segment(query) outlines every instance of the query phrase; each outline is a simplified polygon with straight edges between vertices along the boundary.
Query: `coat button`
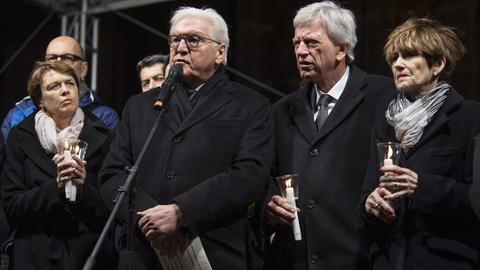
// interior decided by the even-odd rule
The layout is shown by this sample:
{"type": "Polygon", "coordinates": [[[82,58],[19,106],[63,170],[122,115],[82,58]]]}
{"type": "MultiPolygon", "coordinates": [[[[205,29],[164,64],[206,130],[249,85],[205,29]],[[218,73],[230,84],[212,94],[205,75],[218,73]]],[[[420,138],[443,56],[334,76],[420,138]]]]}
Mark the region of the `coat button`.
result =
{"type": "Polygon", "coordinates": [[[319,153],[318,149],[314,148],[316,149],[312,149],[310,152],[311,157],[317,156],[319,153]]]}
{"type": "Polygon", "coordinates": [[[317,254],[313,254],[311,258],[311,262],[314,264],[318,263],[319,259],[319,256],[317,254]]]}
{"type": "Polygon", "coordinates": [[[314,208],[316,203],[315,202],[313,199],[311,199],[307,201],[307,208],[311,209],[314,208]]]}
{"type": "Polygon", "coordinates": [[[181,142],[183,139],[184,138],[180,135],[176,135],[178,136],[174,136],[173,139],[174,142],[177,143],[181,142]]]}
{"type": "Polygon", "coordinates": [[[168,179],[172,179],[176,176],[175,175],[174,171],[170,170],[167,170],[166,174],[166,178],[168,179]]]}

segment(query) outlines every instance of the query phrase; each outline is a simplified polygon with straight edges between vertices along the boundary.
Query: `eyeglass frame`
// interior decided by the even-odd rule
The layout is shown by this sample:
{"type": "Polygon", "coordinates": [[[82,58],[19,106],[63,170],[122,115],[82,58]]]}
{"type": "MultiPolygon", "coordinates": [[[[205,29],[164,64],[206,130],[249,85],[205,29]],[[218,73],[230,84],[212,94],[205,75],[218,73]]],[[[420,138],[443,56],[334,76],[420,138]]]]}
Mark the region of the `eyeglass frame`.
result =
{"type": "Polygon", "coordinates": [[[175,49],[177,49],[180,44],[182,40],[184,40],[186,45],[189,50],[194,49],[200,47],[200,44],[203,42],[208,41],[213,42],[219,45],[223,44],[223,43],[216,40],[204,37],[194,34],[184,34],[182,35],[169,35],[167,40],[170,48],[175,49]],[[189,37],[195,37],[199,39],[196,45],[195,46],[191,46],[190,42],[189,42],[185,39],[189,37]],[[176,37],[180,38],[177,45],[175,46],[172,45],[172,37],[176,37]]]}
{"type": "Polygon", "coordinates": [[[59,54],[61,55],[54,54],[50,54],[45,57],[45,61],[48,62],[56,61],[67,62],[71,62],[73,63],[77,61],[86,61],[85,59],[77,55],[73,54],[59,54]],[[71,59],[68,58],[70,57],[71,59]],[[60,61],[59,59],[60,57],[60,61]]]}

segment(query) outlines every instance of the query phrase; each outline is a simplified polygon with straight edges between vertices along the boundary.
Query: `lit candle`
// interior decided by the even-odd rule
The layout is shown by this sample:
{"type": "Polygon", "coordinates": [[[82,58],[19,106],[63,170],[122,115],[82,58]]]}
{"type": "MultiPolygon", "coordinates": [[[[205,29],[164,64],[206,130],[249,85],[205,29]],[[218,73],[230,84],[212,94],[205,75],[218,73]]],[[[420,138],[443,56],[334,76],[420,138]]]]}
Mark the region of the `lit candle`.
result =
{"type": "MultiPolygon", "coordinates": [[[[71,197],[72,189],[73,185],[71,180],[67,180],[65,184],[65,192],[66,198],[72,201],[71,197]]],[[[72,161],[71,151],[69,150],[64,150],[64,161],[68,162],[72,161]]],[[[68,144],[66,141],[65,146],[69,145],[68,144]]]]}
{"type": "Polygon", "coordinates": [[[286,198],[287,202],[291,204],[294,209],[295,218],[293,221],[293,231],[294,237],[296,241],[300,241],[302,239],[300,226],[299,224],[298,215],[296,209],[297,209],[295,199],[294,190],[292,186],[291,185],[291,179],[289,179],[285,181],[286,187],[286,198]]]}
{"type": "Polygon", "coordinates": [[[388,158],[384,159],[384,166],[393,165],[393,159],[392,161],[393,151],[391,145],[388,145],[388,148],[387,157],[388,158]]]}

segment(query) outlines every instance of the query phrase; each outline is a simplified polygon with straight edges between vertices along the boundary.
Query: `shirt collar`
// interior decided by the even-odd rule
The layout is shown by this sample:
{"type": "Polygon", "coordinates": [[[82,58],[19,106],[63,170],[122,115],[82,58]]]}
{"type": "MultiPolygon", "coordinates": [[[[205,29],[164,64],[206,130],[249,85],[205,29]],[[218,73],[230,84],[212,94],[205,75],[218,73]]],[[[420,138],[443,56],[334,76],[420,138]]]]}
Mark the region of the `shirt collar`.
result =
{"type": "Polygon", "coordinates": [[[316,90],[317,94],[317,100],[318,100],[321,94],[327,94],[334,98],[336,102],[340,97],[344,90],[349,76],[349,66],[347,65],[345,72],[337,83],[326,93],[319,89],[318,88],[316,84],[314,84],[314,89],[316,90]]]}

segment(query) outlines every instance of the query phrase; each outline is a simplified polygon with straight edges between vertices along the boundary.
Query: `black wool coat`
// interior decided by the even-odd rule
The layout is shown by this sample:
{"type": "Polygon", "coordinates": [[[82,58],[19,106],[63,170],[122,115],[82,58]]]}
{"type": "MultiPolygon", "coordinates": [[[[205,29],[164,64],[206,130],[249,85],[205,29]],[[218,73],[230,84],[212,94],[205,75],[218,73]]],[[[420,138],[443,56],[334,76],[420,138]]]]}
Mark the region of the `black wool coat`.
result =
{"type": "MultiPolygon", "coordinates": [[[[374,238],[375,242],[370,251],[370,259],[374,269],[412,270],[417,269],[454,269],[458,270],[480,269],[480,224],[472,208],[468,195],[472,183],[473,169],[474,136],[480,131],[480,103],[465,100],[452,88],[442,106],[425,128],[421,139],[408,153],[401,156],[400,166],[410,169],[418,174],[418,184],[413,195],[396,201],[395,208],[397,219],[389,225],[375,218],[366,215],[364,206],[367,196],[378,186],[380,178],[378,157],[372,154],[363,192],[361,208],[364,224],[374,238]]],[[[383,118],[375,127],[372,139],[372,152],[377,142],[396,141],[394,130],[383,118]]]]}
{"type": "MultiPolygon", "coordinates": [[[[34,113],[11,130],[6,147],[6,160],[2,177],[2,197],[7,217],[12,229],[16,230],[16,236],[13,248],[13,269],[81,269],[90,253],[108,216],[108,211],[100,195],[97,174],[108,151],[113,135],[112,131],[106,127],[92,114],[85,112],[85,124],[78,138],[87,142],[88,146],[85,159],[87,163],[86,167],[87,173],[85,184],[77,202],[71,204],[65,200],[65,194],[58,189],[56,180],[57,172],[56,166],[52,159],[53,155],[46,152],[40,144],[34,126],[34,113]]],[[[112,265],[106,253],[100,256],[96,269],[111,269],[112,265]]]]}
{"type": "MultiPolygon", "coordinates": [[[[179,205],[187,224],[190,235],[199,235],[213,269],[246,269],[245,244],[246,218],[246,210],[251,203],[258,199],[266,183],[272,161],[273,149],[273,126],[269,101],[258,94],[230,80],[221,66],[216,72],[200,89],[192,101],[188,99],[181,83],[176,84],[168,111],[164,114],[142,163],[137,170],[135,193],[135,211],[141,211],[158,205],[174,203],[179,205]]],[[[122,185],[126,177],[124,167],[133,165],[159,113],[152,107],[161,89],[157,88],[133,97],[127,103],[109,155],[102,170],[102,190],[107,201],[111,202],[115,196],[118,187],[122,185]]],[[[160,269],[158,259],[135,221],[135,231],[133,239],[133,261],[134,269],[160,269]]],[[[117,216],[122,228],[120,234],[120,249],[125,250],[127,206],[125,204],[117,216]]]]}
{"type": "Polygon", "coordinates": [[[473,169],[473,181],[469,194],[472,206],[478,217],[480,218],[480,133],[478,134],[477,134],[474,140],[475,140],[474,152],[473,169]]]}
{"type": "MultiPolygon", "coordinates": [[[[2,243],[6,240],[8,236],[9,230],[7,219],[4,213],[3,206],[0,199],[0,243],[2,243]]],[[[0,134],[0,175],[2,174],[3,170],[3,165],[5,153],[5,150],[3,136],[4,135],[0,134]]],[[[1,195],[0,198],[1,200],[1,195]]]]}
{"type": "MultiPolygon", "coordinates": [[[[350,74],[344,91],[337,102],[320,131],[316,130],[310,101],[312,85],[307,86],[279,101],[274,107],[274,115],[276,139],[275,174],[296,173],[300,174],[298,208],[303,240],[298,242],[294,241],[291,227],[279,226],[274,228],[275,236],[271,244],[265,269],[285,270],[356,269],[364,269],[367,262],[365,235],[360,232],[357,216],[355,209],[358,203],[370,153],[369,140],[375,118],[381,116],[394,93],[394,87],[391,79],[382,76],[370,75],[355,66],[350,66],[350,74]]],[[[270,188],[271,194],[279,194],[278,187],[272,182],[270,188]]]]}

